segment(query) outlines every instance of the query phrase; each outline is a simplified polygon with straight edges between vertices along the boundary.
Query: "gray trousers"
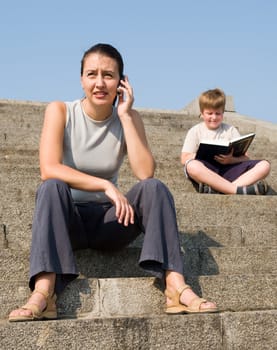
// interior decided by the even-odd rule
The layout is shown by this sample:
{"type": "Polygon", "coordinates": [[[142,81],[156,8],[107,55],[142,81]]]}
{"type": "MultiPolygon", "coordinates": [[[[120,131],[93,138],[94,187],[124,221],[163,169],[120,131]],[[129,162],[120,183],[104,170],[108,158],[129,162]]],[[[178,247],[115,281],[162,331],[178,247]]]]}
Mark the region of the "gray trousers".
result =
{"type": "Polygon", "coordinates": [[[106,250],[118,250],[132,242],[139,234],[144,233],[144,239],[139,261],[139,265],[154,276],[160,278],[164,277],[165,270],[171,270],[183,274],[183,258],[181,254],[174,202],[173,198],[167,187],[157,179],[149,179],[138,182],[126,195],[135,212],[135,223],[127,226],[118,223],[115,213],[115,207],[110,203],[99,204],[94,202],[84,203],[74,203],[69,186],[61,180],[52,179],[43,182],[37,190],[33,224],[32,240],[30,260],[30,289],[34,289],[36,275],[42,272],[53,272],[57,274],[55,289],[56,294],[61,293],[68,283],[79,276],[74,257],[74,250],[88,248],[106,250]]]}

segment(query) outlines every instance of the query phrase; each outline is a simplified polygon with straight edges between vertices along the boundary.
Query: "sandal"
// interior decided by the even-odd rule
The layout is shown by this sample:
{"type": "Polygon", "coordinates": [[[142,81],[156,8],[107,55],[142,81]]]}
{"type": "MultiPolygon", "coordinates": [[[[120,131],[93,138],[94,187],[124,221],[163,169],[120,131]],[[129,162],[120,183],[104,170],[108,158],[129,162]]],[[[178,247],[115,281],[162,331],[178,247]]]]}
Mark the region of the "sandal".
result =
{"type": "Polygon", "coordinates": [[[215,190],[210,186],[206,184],[203,183],[199,183],[198,191],[199,193],[214,194],[219,194],[219,192],[215,190]]]}
{"type": "Polygon", "coordinates": [[[251,185],[237,187],[237,194],[246,195],[266,195],[266,194],[268,190],[268,185],[266,181],[265,180],[261,180],[251,185]]]}
{"type": "Polygon", "coordinates": [[[180,297],[184,290],[192,288],[189,285],[185,284],[184,285],[180,287],[173,294],[169,293],[166,289],[165,293],[166,297],[167,297],[172,300],[172,305],[167,307],[165,311],[168,314],[181,314],[188,313],[186,314],[193,313],[209,313],[218,312],[218,311],[217,307],[211,308],[200,309],[201,304],[206,302],[208,301],[204,299],[199,297],[198,296],[193,299],[189,305],[185,305],[180,302],[180,297]]]}
{"type": "Polygon", "coordinates": [[[39,306],[36,304],[32,303],[28,303],[21,307],[21,309],[25,310],[29,310],[33,313],[30,315],[25,315],[9,316],[9,322],[28,321],[40,320],[47,319],[56,319],[57,317],[56,302],[56,296],[54,293],[51,297],[50,295],[47,291],[39,289],[35,289],[32,294],[37,293],[39,293],[43,295],[46,301],[46,307],[42,310],[40,310],[39,306]]]}

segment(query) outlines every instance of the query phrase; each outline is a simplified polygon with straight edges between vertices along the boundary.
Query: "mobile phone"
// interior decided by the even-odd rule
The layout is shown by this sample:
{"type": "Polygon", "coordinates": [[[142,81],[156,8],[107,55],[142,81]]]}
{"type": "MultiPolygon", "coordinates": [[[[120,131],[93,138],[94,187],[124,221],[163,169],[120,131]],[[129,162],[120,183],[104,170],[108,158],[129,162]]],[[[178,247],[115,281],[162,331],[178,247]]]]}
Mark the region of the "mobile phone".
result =
{"type": "MultiPolygon", "coordinates": [[[[125,75],[121,75],[120,80],[125,80],[125,75]]],[[[122,91],[118,90],[117,95],[121,95],[122,93],[122,91]]],[[[121,87],[122,86],[119,80],[118,88],[119,87],[121,87]]]]}
{"type": "Polygon", "coordinates": [[[123,80],[125,80],[125,75],[121,75],[120,80],[118,86],[122,85],[121,84],[120,81],[123,80]]]}

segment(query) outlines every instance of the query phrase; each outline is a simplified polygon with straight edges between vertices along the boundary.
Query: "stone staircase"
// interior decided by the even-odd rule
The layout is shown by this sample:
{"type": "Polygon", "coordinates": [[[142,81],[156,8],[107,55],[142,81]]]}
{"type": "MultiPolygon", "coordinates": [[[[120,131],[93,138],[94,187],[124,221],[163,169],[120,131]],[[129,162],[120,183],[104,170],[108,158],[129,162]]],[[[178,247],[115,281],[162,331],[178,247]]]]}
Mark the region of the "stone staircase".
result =
{"type": "MultiPolygon", "coordinates": [[[[241,134],[255,131],[257,135],[250,149],[253,158],[265,157],[272,162],[272,172],[268,179],[271,187],[268,196],[237,196],[198,194],[184,177],[179,160],[181,148],[186,131],[197,122],[197,118],[185,112],[172,112],[141,110],[150,144],[157,163],[156,177],[165,182],[174,195],[187,279],[197,293],[217,302],[221,313],[213,314],[169,316],[164,314],[164,299],[162,285],[152,277],[145,274],[137,265],[142,238],[137,239],[131,246],[118,253],[108,254],[87,250],[75,253],[81,276],[67,288],[58,301],[59,320],[21,323],[7,323],[7,316],[11,309],[22,305],[29,295],[28,280],[29,251],[35,191],[39,182],[38,145],[45,104],[0,100],[0,162],[1,166],[0,239],[0,350],[21,349],[95,349],[99,350],[122,349],[203,349],[240,349],[277,349],[277,164],[277,126],[248,118],[229,112],[224,119],[239,127],[241,134]]],[[[124,192],[136,181],[130,172],[127,160],[122,167],[120,186],[124,192]]]]}

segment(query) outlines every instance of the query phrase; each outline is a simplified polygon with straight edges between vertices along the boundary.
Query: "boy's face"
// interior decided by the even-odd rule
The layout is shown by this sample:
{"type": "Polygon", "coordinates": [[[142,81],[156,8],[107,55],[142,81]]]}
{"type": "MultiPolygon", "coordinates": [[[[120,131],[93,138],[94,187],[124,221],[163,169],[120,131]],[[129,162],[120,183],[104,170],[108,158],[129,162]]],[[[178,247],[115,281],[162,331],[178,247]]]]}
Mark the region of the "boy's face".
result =
{"type": "Polygon", "coordinates": [[[205,124],[206,125],[208,129],[213,130],[217,129],[220,125],[222,123],[223,117],[223,111],[220,107],[220,109],[208,109],[208,108],[203,110],[202,114],[201,114],[205,124]]]}

